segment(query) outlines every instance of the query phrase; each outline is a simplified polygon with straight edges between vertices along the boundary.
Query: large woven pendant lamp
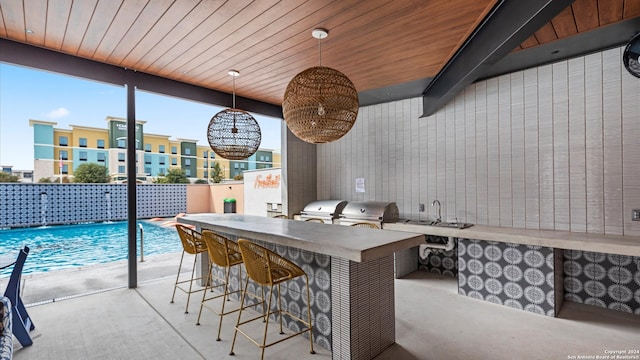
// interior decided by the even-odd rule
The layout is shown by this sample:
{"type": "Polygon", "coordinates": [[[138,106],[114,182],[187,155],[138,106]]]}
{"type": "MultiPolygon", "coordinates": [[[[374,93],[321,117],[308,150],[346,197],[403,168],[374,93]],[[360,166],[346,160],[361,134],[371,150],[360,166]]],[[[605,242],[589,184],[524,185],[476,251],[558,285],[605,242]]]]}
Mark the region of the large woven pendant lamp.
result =
{"type": "Polygon", "coordinates": [[[221,111],[214,115],[210,121],[208,126],[207,135],[211,149],[218,155],[226,159],[233,160],[240,160],[248,158],[256,152],[261,142],[261,131],[258,123],[248,112],[241,110],[235,108],[235,77],[239,76],[239,72],[235,70],[230,70],[229,73],[233,79],[233,107],[221,111]]]}
{"type": "Polygon", "coordinates": [[[358,93],[350,79],[339,71],[328,67],[321,66],[321,40],[329,35],[326,29],[314,29],[311,35],[319,40],[320,56],[320,66],[313,67],[300,72],[291,80],[286,89],[282,106],[284,119],[290,131],[297,137],[306,142],[313,143],[325,143],[334,141],[345,135],[354,126],[359,108],[358,93]]]}

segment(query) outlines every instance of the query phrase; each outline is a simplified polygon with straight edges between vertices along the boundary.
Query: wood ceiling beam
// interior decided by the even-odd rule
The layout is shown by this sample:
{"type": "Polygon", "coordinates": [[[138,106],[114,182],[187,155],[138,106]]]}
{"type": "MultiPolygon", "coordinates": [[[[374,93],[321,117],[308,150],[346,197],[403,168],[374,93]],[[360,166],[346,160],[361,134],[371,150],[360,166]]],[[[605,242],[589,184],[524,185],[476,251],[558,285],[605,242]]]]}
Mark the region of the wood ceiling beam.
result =
{"type": "Polygon", "coordinates": [[[531,0],[527,1],[507,0],[501,0],[492,10],[483,21],[468,38],[423,92],[423,117],[431,115],[444,105],[468,85],[477,79],[498,61],[518,46],[572,3],[575,0],[531,0]]]}

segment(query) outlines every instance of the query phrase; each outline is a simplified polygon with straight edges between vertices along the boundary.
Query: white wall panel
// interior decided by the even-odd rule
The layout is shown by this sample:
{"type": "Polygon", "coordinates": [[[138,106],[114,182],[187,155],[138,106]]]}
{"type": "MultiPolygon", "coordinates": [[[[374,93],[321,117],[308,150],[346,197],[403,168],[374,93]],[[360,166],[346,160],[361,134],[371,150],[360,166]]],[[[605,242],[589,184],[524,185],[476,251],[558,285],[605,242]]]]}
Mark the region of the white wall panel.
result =
{"type": "Polygon", "coordinates": [[[538,150],[539,168],[540,213],[540,228],[547,229],[555,229],[554,200],[554,167],[553,163],[554,159],[553,150],[553,94],[552,65],[539,67],[538,72],[538,80],[539,90],[538,94],[539,134],[538,150]]]}
{"type": "Polygon", "coordinates": [[[535,229],[540,227],[540,197],[539,164],[539,141],[538,82],[538,73],[537,68],[524,70],[524,147],[525,189],[525,218],[526,222],[525,227],[535,229]]]}
{"type": "MultiPolygon", "coordinates": [[[[436,209],[430,206],[434,199],[441,200],[443,220],[457,218],[461,221],[519,228],[569,230],[576,232],[640,235],[640,222],[630,221],[631,209],[640,208],[640,82],[625,72],[621,64],[621,48],[607,51],[522,71],[478,82],[469,86],[435,114],[422,119],[421,97],[360,108],[357,124],[348,135],[336,142],[317,147],[317,190],[319,198],[396,201],[404,218],[434,218],[436,209]],[[355,193],[354,182],[357,177],[366,178],[366,194],[355,193]],[[426,205],[426,213],[419,213],[417,206],[422,203],[426,205]]],[[[304,166],[304,158],[315,154],[302,146],[292,147],[300,153],[289,157],[298,169],[304,166]]],[[[298,195],[308,190],[304,183],[298,195]]]]}
{"type": "Polygon", "coordinates": [[[553,144],[553,171],[554,187],[553,191],[554,205],[554,228],[557,230],[570,230],[569,199],[569,149],[568,116],[568,79],[567,62],[563,61],[552,65],[553,77],[553,144]]]}
{"type": "Polygon", "coordinates": [[[512,180],[512,163],[511,130],[512,126],[511,111],[511,76],[508,74],[499,77],[498,80],[499,103],[498,108],[498,129],[499,183],[500,219],[500,226],[513,227],[512,180]]]}
{"type": "Polygon", "coordinates": [[[570,230],[576,232],[586,232],[587,215],[586,208],[586,165],[585,160],[586,152],[585,135],[585,76],[584,58],[571,59],[568,63],[568,79],[569,133],[569,185],[570,223],[570,230]]]}
{"type": "Polygon", "coordinates": [[[487,127],[486,94],[487,82],[480,82],[476,84],[476,96],[475,100],[476,104],[476,179],[477,186],[476,207],[476,223],[488,224],[488,153],[487,142],[488,144],[487,127]]]}
{"type": "Polygon", "coordinates": [[[477,218],[476,214],[477,195],[476,152],[477,143],[476,140],[476,109],[475,104],[476,88],[474,84],[465,88],[465,102],[464,100],[465,110],[464,117],[465,135],[464,139],[465,153],[464,161],[465,163],[465,180],[464,191],[465,189],[466,206],[462,215],[458,215],[460,219],[466,219],[467,222],[475,223],[477,218]]]}
{"type": "Polygon", "coordinates": [[[621,49],[611,49],[603,52],[603,132],[604,186],[605,234],[623,234],[623,205],[622,182],[622,129],[621,88],[621,49]]]}
{"type": "Polygon", "coordinates": [[[518,72],[511,75],[511,134],[507,134],[511,139],[511,173],[512,211],[513,215],[512,226],[518,228],[526,228],[526,205],[525,196],[526,192],[525,181],[525,150],[524,105],[524,72],[518,72]]]}

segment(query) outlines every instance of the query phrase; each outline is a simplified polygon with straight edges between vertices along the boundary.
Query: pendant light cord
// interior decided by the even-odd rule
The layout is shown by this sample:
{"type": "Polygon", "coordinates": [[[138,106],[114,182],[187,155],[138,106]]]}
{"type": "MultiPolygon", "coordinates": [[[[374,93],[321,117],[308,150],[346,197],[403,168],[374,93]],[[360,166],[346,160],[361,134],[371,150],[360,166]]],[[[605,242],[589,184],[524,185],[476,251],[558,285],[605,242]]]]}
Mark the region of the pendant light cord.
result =
{"type": "Polygon", "coordinates": [[[322,38],[320,37],[318,38],[319,46],[319,65],[322,66],[322,50],[321,46],[322,38]]]}
{"type": "Polygon", "coordinates": [[[235,76],[232,76],[232,82],[233,86],[232,95],[232,108],[236,109],[235,102],[235,76]]]}

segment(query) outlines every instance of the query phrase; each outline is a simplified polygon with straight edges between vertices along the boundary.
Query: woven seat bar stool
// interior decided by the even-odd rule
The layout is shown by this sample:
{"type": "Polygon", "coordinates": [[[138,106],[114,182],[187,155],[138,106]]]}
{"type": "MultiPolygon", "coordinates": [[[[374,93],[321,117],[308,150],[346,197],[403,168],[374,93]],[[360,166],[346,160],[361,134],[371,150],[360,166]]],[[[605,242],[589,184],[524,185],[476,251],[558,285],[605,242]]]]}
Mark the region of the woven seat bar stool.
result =
{"type": "MultiPolygon", "coordinates": [[[[237,293],[241,296],[243,288],[242,285],[242,266],[239,266],[239,289],[234,291],[229,291],[229,283],[231,268],[243,264],[243,259],[238,244],[227,238],[210,230],[202,230],[202,236],[208,250],[209,260],[209,275],[203,296],[196,325],[200,325],[201,314],[204,307],[212,311],[219,316],[219,323],[216,341],[221,341],[220,336],[222,324],[223,316],[239,311],[241,309],[237,308],[225,312],[225,307],[226,301],[229,301],[229,295],[237,293]],[[217,299],[222,297],[222,304],[219,310],[206,303],[212,300],[217,299]],[[224,277],[221,278],[213,273],[213,266],[224,268],[224,277]],[[217,294],[213,296],[207,297],[207,290],[213,291],[216,288],[222,288],[222,294],[217,294]],[[218,284],[213,284],[215,279],[218,284]]],[[[245,308],[256,306],[262,304],[264,313],[266,309],[264,299],[264,288],[261,301],[245,306],[245,308]]]]}
{"type": "Polygon", "coordinates": [[[354,223],[349,226],[355,227],[364,228],[381,229],[380,228],[378,225],[372,223],[364,222],[357,222],[359,223],[354,223]]]}
{"type": "Polygon", "coordinates": [[[196,265],[196,255],[207,251],[206,245],[202,239],[202,235],[197,231],[187,226],[180,224],[176,224],[175,226],[182,243],[183,249],[174,287],[171,303],[174,303],[176,290],[179,289],[187,294],[187,301],[185,309],[185,314],[188,313],[189,302],[191,294],[201,291],[204,291],[204,288],[193,290],[193,282],[204,279],[206,276],[194,277],[196,265]],[[185,253],[194,255],[193,263],[189,279],[185,279],[181,280],[180,277],[185,253]],[[185,286],[188,282],[188,288],[185,286]]]}
{"type": "Polygon", "coordinates": [[[299,266],[270,250],[248,240],[240,239],[238,242],[248,276],[246,280],[241,302],[243,304],[246,297],[248,282],[249,278],[258,284],[271,287],[267,304],[267,313],[247,320],[242,320],[242,305],[239,312],[231,348],[230,355],[234,355],[234,348],[238,331],[261,349],[261,359],[264,359],[264,352],[266,348],[309,331],[310,353],[314,355],[313,341],[310,294],[308,276],[299,266]],[[280,283],[305,276],[307,301],[307,321],[296,315],[282,309],[280,283]],[[288,334],[277,340],[267,343],[267,332],[269,324],[269,319],[271,314],[278,314],[280,325],[280,334],[284,335],[282,317],[284,313],[303,324],[302,329],[292,334],[288,334]],[[264,319],[266,314],[266,319],[263,336],[260,342],[253,338],[241,329],[242,326],[251,322],[264,319]],[[271,303],[275,285],[277,285],[278,293],[278,310],[271,311],[271,303]]]}
{"type": "Polygon", "coordinates": [[[319,218],[308,218],[303,221],[312,222],[320,223],[324,224],[326,222],[323,219],[319,218]]]}

